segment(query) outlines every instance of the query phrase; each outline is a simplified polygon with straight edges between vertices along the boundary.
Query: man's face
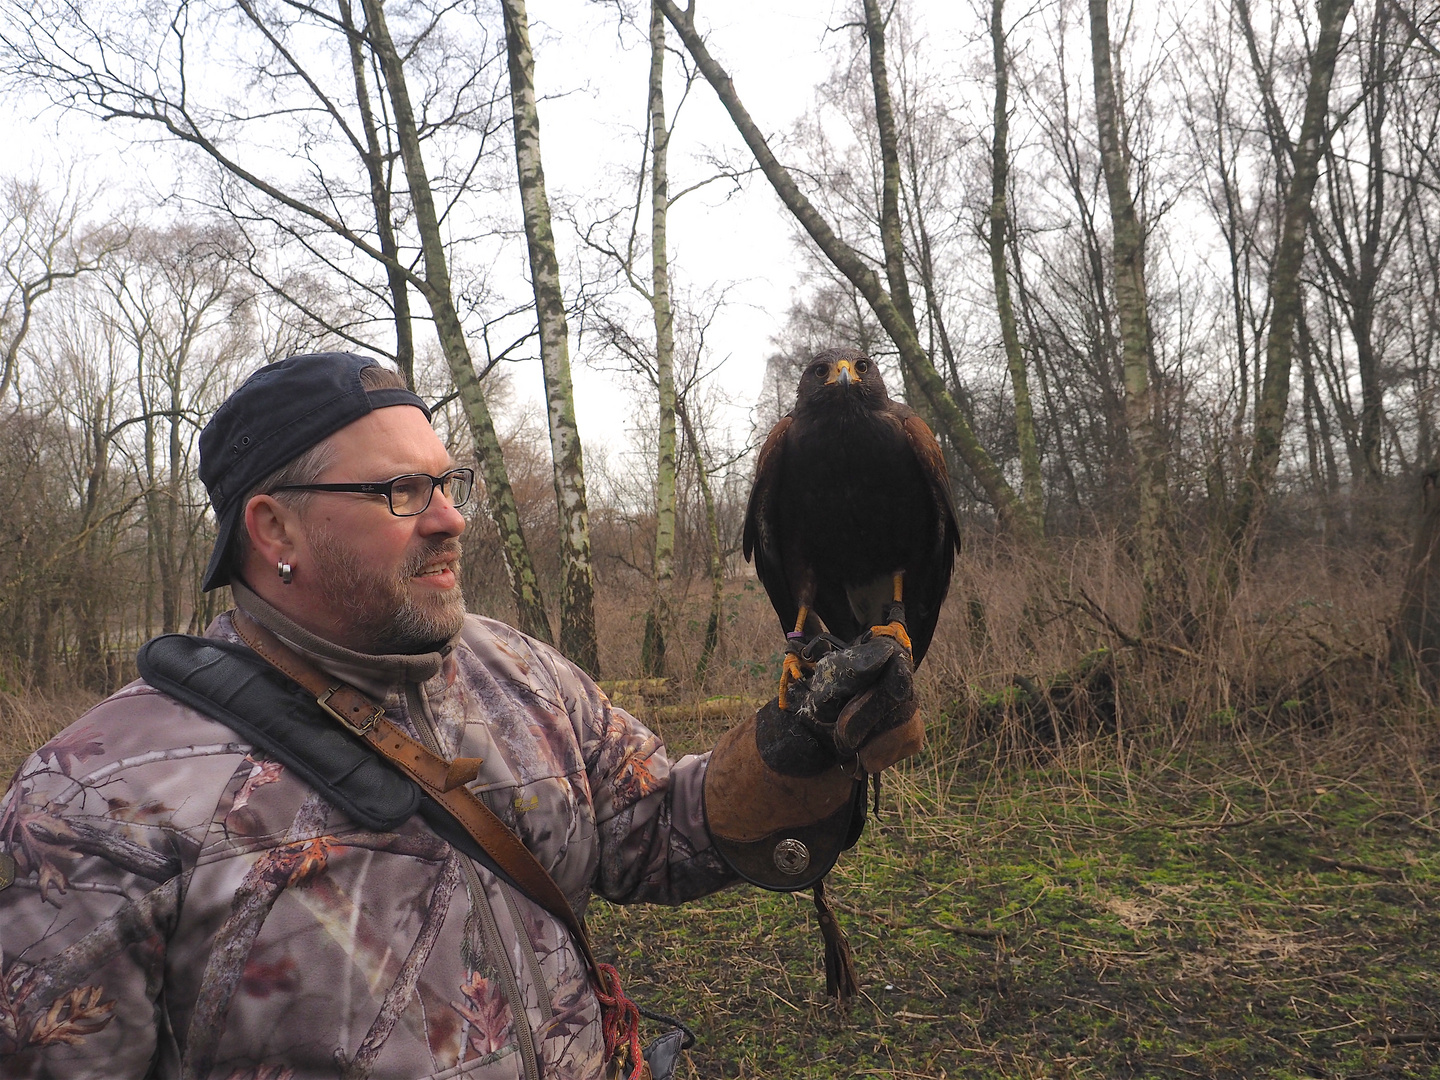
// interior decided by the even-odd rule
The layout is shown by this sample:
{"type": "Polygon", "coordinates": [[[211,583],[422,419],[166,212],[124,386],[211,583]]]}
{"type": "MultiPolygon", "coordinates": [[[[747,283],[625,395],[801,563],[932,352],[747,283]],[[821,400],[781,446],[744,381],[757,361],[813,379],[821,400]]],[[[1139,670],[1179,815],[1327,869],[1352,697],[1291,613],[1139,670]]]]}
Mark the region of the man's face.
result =
{"type": "MultiPolygon", "coordinates": [[[[414,517],[395,517],[383,497],[350,493],[313,493],[299,515],[294,586],[283,591],[293,618],[337,644],[369,653],[414,653],[438,646],[460,631],[465,609],[457,572],[465,519],[437,489],[427,510],[414,517]]],[[[381,482],[405,473],[444,474],[454,463],[422,413],[414,407],[396,406],[376,410],[331,436],[334,459],[316,483],[381,482]]]]}

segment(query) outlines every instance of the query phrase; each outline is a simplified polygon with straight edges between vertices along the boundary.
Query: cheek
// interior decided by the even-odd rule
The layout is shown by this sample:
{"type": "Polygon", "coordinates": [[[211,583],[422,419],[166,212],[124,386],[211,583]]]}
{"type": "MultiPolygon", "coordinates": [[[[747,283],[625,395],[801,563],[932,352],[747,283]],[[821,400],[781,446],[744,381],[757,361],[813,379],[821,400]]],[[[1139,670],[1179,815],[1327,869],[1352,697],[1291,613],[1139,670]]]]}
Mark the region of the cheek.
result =
{"type": "Polygon", "coordinates": [[[368,551],[376,564],[387,569],[393,569],[403,564],[414,549],[414,532],[412,528],[406,527],[401,529],[389,528],[375,531],[362,542],[364,549],[368,551]]]}
{"type": "MultiPolygon", "coordinates": [[[[377,523],[373,520],[363,523],[337,521],[333,535],[348,550],[358,566],[371,573],[386,575],[394,574],[405,561],[412,545],[413,531],[406,527],[396,528],[387,523],[377,523]]],[[[390,519],[400,525],[400,519],[390,519]]]]}

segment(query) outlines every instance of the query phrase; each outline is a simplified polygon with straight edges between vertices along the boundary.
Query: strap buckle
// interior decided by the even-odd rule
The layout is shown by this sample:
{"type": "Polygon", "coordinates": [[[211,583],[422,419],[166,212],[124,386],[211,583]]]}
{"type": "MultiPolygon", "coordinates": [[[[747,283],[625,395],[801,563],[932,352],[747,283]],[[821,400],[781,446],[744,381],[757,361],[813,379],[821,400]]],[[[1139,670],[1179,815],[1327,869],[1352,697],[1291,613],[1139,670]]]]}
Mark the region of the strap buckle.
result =
{"type": "Polygon", "coordinates": [[[361,737],[367,737],[384,716],[384,709],[376,704],[369,714],[358,721],[354,721],[329,703],[332,696],[342,689],[349,689],[340,685],[334,685],[316,699],[318,705],[355,734],[361,737]]]}

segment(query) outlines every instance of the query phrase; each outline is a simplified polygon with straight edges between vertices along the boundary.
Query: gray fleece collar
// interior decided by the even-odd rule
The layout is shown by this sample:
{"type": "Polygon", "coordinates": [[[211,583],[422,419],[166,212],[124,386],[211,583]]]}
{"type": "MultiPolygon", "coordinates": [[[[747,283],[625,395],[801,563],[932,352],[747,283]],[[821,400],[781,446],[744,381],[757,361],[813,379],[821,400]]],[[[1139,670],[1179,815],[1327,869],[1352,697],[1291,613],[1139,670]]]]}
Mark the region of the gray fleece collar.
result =
{"type": "Polygon", "coordinates": [[[378,701],[384,701],[393,693],[402,691],[405,683],[425,683],[440,673],[445,660],[459,639],[459,634],[438,651],[415,654],[370,655],[334,644],[306,630],[262,599],[239,580],[232,580],[230,586],[238,606],[264,627],[328,674],[355,687],[378,701]]]}

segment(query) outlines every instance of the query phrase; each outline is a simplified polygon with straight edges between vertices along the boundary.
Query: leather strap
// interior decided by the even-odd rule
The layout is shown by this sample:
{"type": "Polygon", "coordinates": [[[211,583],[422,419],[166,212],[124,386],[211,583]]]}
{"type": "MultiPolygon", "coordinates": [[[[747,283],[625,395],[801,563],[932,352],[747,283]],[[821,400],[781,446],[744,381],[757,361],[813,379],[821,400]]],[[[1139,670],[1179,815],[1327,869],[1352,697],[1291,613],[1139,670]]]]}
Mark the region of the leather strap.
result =
{"type": "Polygon", "coordinates": [[[458,758],[448,763],[385,718],[383,708],[354,687],[326,675],[241,610],[232,611],[233,624],[241,639],[257,654],[314,696],[318,705],[337,722],[402,771],[442,806],[493,860],[530,898],[566,925],[578,945],[597,988],[607,994],[610,989],[590,946],[587,930],[550,874],[516,835],[464,784],[475,778],[483,758],[458,758]]]}

